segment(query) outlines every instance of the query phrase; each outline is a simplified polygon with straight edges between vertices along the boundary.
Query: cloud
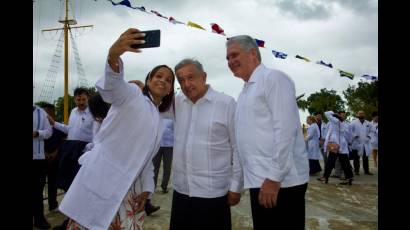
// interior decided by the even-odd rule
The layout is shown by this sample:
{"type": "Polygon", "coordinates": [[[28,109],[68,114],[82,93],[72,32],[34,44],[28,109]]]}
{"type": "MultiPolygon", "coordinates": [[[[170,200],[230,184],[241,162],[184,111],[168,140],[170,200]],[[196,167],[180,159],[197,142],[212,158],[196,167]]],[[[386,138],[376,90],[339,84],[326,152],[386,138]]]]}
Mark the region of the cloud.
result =
{"type": "MultiPolygon", "coordinates": [[[[146,74],[156,65],[166,64],[173,68],[177,62],[187,57],[197,58],[203,65],[208,75],[207,80],[215,90],[221,91],[236,98],[242,88],[243,81],[233,76],[227,66],[226,60],[225,37],[211,32],[209,23],[217,23],[224,29],[227,36],[246,34],[265,41],[265,48],[260,49],[263,62],[267,67],[280,69],[286,73],[294,80],[297,94],[306,93],[306,97],[322,88],[334,89],[340,94],[350,84],[358,84],[361,74],[378,75],[377,1],[307,0],[303,1],[297,0],[274,1],[270,0],[180,1],[164,0],[166,1],[130,0],[134,6],[144,6],[149,10],[156,10],[167,17],[172,16],[178,20],[185,22],[189,20],[199,24],[209,31],[204,31],[182,25],[174,25],[159,17],[121,6],[113,7],[109,1],[75,0],[73,4],[78,25],[94,25],[93,29],[87,30],[76,38],[78,49],[88,80],[93,84],[103,73],[108,49],[123,31],[130,27],[136,27],[142,29],[161,29],[161,48],[145,49],[141,54],[127,53],[122,56],[125,64],[125,76],[127,80],[134,79],[144,80],[146,74]],[[336,69],[331,69],[315,64],[319,60],[332,63],[334,67],[360,75],[352,81],[340,77],[336,69]],[[289,54],[287,60],[280,60],[273,57],[271,49],[278,50],[289,54]],[[313,63],[308,63],[294,58],[296,54],[308,57],[313,63]]],[[[40,29],[62,26],[57,21],[59,17],[59,1],[37,1],[33,8],[33,82],[37,83],[39,91],[47,72],[58,38],[52,33],[40,33],[40,29]],[[55,36],[54,40],[49,38],[55,36]]],[[[56,84],[57,94],[62,95],[62,65],[56,84]]],[[[77,78],[74,64],[70,63],[71,68],[72,82],[77,78]]]]}

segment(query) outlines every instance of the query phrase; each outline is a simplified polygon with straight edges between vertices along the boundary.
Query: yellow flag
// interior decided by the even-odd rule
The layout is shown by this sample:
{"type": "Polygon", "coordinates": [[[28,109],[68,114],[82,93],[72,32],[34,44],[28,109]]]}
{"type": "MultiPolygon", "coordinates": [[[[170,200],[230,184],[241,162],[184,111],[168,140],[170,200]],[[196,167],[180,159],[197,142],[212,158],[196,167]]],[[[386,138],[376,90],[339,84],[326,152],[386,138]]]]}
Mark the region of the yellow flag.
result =
{"type": "Polygon", "coordinates": [[[187,25],[192,27],[204,30],[207,30],[205,29],[199,25],[190,21],[188,21],[187,25]]]}

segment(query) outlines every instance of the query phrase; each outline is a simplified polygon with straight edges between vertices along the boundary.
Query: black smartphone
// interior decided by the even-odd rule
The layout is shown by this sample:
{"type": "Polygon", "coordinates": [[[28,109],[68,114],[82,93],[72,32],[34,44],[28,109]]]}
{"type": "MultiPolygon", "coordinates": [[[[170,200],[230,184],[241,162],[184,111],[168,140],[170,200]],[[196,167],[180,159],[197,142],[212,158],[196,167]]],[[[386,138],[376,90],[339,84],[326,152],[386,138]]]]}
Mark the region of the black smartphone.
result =
{"type": "Polygon", "coordinates": [[[160,45],[160,30],[150,30],[148,31],[141,31],[138,33],[145,33],[145,38],[144,36],[145,43],[143,44],[134,44],[130,46],[133,48],[139,49],[146,48],[150,48],[159,47],[160,45]]]}

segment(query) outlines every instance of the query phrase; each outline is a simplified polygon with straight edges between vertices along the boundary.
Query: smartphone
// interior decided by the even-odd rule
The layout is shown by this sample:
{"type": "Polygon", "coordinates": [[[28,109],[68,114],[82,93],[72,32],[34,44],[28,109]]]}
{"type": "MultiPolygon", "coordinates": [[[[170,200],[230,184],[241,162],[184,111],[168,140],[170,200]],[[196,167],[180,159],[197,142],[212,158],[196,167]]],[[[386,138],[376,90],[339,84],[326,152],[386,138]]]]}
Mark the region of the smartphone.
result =
{"type": "Polygon", "coordinates": [[[145,38],[144,36],[145,43],[143,44],[134,44],[130,46],[133,48],[139,49],[146,48],[150,48],[159,47],[160,45],[160,30],[150,30],[148,31],[141,31],[138,33],[145,33],[145,38]]]}

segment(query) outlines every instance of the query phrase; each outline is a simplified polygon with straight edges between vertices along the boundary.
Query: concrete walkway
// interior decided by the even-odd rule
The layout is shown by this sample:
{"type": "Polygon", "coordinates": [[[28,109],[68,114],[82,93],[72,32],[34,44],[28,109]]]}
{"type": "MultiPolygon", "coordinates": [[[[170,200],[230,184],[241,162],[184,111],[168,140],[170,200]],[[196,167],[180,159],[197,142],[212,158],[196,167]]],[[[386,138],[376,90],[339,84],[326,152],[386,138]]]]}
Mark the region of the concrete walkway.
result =
{"type": "MultiPolygon", "coordinates": [[[[323,184],[316,180],[317,176],[311,176],[306,195],[306,229],[319,230],[332,229],[345,230],[358,229],[365,230],[378,228],[378,174],[377,169],[373,168],[373,161],[369,160],[370,169],[374,174],[373,176],[365,175],[361,169],[361,175],[354,177],[353,186],[339,185],[340,180],[336,178],[330,178],[329,184],[323,184]]],[[[168,193],[164,195],[159,187],[155,193],[151,202],[155,205],[160,205],[161,209],[150,216],[146,217],[144,224],[144,230],[168,230],[169,226],[170,212],[172,196],[172,188],[170,184],[168,193]]],[[[248,230],[252,229],[252,222],[249,197],[249,192],[245,191],[242,196],[240,204],[231,208],[233,230],[248,230]]],[[[63,215],[57,211],[48,212],[47,200],[45,203],[46,217],[52,226],[60,225],[64,219],[63,215]]],[[[161,181],[162,171],[160,171],[159,177],[159,182],[161,181]]],[[[61,200],[62,196],[58,198],[61,200]]]]}

